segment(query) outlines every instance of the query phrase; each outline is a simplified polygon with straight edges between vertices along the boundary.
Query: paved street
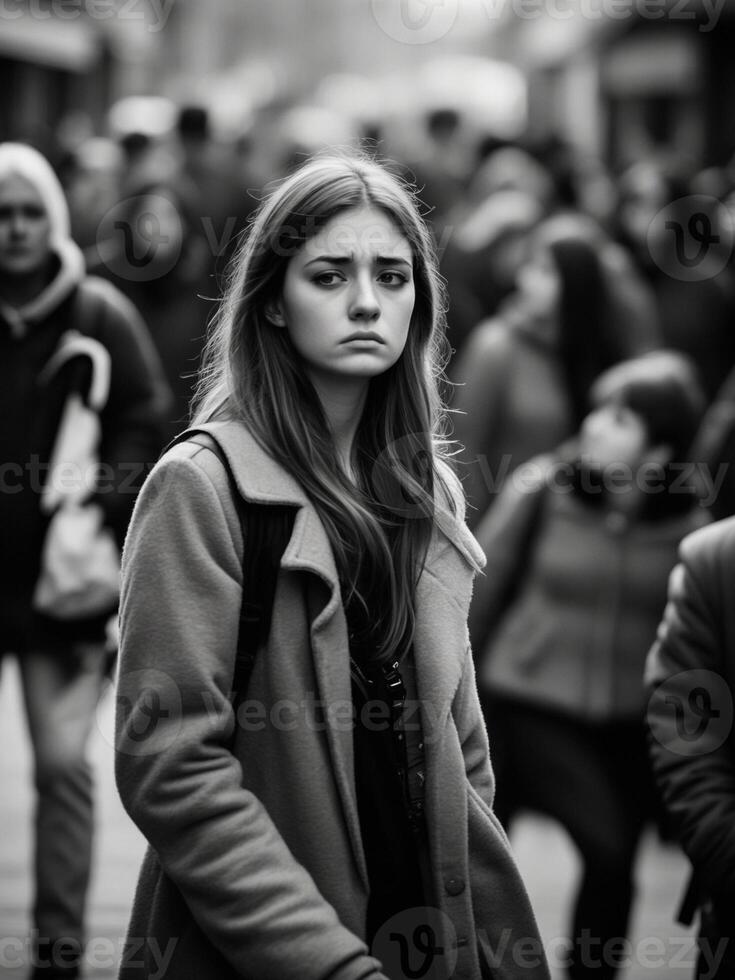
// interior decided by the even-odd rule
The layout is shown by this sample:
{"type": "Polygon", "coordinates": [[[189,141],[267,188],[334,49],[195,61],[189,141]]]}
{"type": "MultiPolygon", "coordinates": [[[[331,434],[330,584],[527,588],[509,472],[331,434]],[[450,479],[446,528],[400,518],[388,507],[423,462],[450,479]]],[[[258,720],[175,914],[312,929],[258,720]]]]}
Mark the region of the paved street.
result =
{"type": "MultiPolygon", "coordinates": [[[[26,976],[26,953],[19,950],[29,932],[27,913],[31,893],[29,876],[30,756],[23,736],[17,677],[14,661],[4,665],[0,696],[0,786],[0,979],[20,980],[26,976]]],[[[109,691],[99,708],[92,752],[98,776],[98,821],[97,860],[89,914],[91,945],[88,953],[87,980],[111,980],[114,976],[143,844],[142,839],[124,813],[116,795],[112,774],[112,698],[109,691]]],[[[685,863],[675,849],[664,849],[652,838],[646,842],[639,869],[640,894],[631,941],[633,963],[623,980],[661,980],[665,977],[690,978],[695,952],[690,933],[671,922],[686,876],[685,863]]],[[[563,957],[562,939],[569,897],[577,870],[575,855],[560,831],[550,824],[531,817],[520,820],[513,843],[537,913],[552,963],[559,963],[563,957]]],[[[555,978],[564,974],[556,969],[555,978]]]]}

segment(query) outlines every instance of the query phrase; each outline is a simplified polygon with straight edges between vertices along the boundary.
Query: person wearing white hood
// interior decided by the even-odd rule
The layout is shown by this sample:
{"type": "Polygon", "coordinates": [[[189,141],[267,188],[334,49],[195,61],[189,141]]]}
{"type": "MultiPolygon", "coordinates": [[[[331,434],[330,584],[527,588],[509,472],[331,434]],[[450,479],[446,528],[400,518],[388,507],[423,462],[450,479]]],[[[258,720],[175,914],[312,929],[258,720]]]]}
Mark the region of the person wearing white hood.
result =
{"type": "Polygon", "coordinates": [[[67,512],[97,522],[96,534],[121,547],[136,492],[161,448],[161,427],[169,396],[151,340],[135,308],[111,284],[85,275],[83,256],[69,236],[69,214],[61,186],[47,160],[30,146],[0,143],[0,418],[0,662],[8,652],[17,655],[34,758],[37,801],[35,825],[35,894],[30,964],[32,978],[79,977],[84,949],[84,907],[90,873],[93,820],[92,778],[85,747],[106,673],[106,630],[117,607],[114,581],[106,592],[63,597],[48,575],[51,536],[60,530],[56,515],[71,504],[67,512]]]}

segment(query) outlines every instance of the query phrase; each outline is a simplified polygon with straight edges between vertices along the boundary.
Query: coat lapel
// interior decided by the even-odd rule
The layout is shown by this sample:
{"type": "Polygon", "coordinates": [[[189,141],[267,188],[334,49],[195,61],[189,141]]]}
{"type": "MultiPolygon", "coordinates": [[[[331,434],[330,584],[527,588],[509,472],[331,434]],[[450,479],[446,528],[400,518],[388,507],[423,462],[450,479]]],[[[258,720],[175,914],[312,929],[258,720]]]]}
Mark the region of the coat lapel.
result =
{"type": "Polygon", "coordinates": [[[195,430],[207,432],[218,442],[228,461],[238,490],[245,500],[261,504],[283,504],[297,508],[292,534],[281,560],[281,568],[308,573],[313,577],[307,589],[311,627],[311,645],[320,702],[336,712],[327,716],[326,731],[334,774],[357,867],[366,890],[368,886],[367,868],[361,838],[355,786],[352,727],[352,703],[347,628],[342,605],[338,574],[330,544],[324,527],[310,500],[295,479],[266,452],[239,422],[217,422],[197,426],[195,430]]]}
{"type": "Polygon", "coordinates": [[[326,532],[314,508],[308,503],[297,514],[292,537],[282,559],[282,568],[310,573],[320,580],[319,587],[313,581],[308,593],[311,645],[320,700],[327,708],[326,732],[335,776],[356,864],[365,888],[369,888],[366,861],[362,844],[355,786],[353,743],[352,696],[349,666],[348,636],[336,566],[326,532]]]}

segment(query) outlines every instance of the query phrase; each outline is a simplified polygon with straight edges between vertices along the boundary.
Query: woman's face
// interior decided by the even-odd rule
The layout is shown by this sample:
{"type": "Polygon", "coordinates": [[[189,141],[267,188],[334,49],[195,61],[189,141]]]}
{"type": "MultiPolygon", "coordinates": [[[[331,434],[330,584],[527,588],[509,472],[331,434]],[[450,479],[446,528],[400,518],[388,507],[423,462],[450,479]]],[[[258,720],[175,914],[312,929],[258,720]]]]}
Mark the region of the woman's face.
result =
{"type": "Polygon", "coordinates": [[[49,239],[50,224],[43,201],[32,184],[20,176],[11,175],[0,181],[0,275],[11,277],[28,275],[38,272],[48,260],[50,249],[49,239]]]}
{"type": "Polygon", "coordinates": [[[551,252],[548,248],[538,248],[532,252],[528,261],[521,266],[517,275],[517,287],[524,300],[524,308],[540,316],[547,316],[556,312],[561,294],[561,280],[551,252]]]}
{"type": "Polygon", "coordinates": [[[400,358],[405,346],[415,301],[412,249],[407,239],[382,210],[369,206],[347,210],[337,215],[309,240],[289,262],[279,303],[269,317],[271,321],[286,329],[313,382],[353,379],[363,381],[382,374],[400,358]]]}
{"type": "Polygon", "coordinates": [[[634,474],[645,460],[649,447],[649,439],[646,425],[641,415],[621,403],[609,402],[592,411],[583,421],[580,434],[580,454],[585,463],[595,470],[602,471],[609,467],[624,467],[634,474]]]}

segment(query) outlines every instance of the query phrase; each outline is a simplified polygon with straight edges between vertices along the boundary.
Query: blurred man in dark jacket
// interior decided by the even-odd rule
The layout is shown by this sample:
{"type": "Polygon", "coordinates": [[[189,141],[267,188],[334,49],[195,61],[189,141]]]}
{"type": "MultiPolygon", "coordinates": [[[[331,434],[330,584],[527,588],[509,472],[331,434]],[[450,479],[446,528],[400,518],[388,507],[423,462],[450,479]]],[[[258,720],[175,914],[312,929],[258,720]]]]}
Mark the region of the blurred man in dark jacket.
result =
{"type": "Polygon", "coordinates": [[[685,906],[700,908],[699,959],[696,977],[732,980],[735,975],[735,734],[733,723],[733,698],[735,694],[735,604],[732,597],[735,580],[735,519],[730,518],[702,529],[684,540],[680,553],[681,562],[672,574],[668,603],[658,638],[648,657],[647,681],[651,689],[648,717],[651,733],[651,759],[671,826],[693,866],[693,876],[685,906]]]}
{"type": "Polygon", "coordinates": [[[64,502],[73,498],[76,511],[99,523],[98,534],[121,547],[136,493],[161,446],[161,420],[170,397],[151,343],[135,308],[110,284],[85,276],[82,254],[69,237],[69,216],[62,190],[48,162],[30,146],[0,143],[0,462],[0,658],[10,651],[18,657],[28,724],[34,753],[37,800],[35,836],[34,977],[78,977],[84,941],[83,913],[90,872],[93,821],[91,772],[84,752],[105,675],[106,630],[116,610],[115,588],[98,599],[82,595],[80,605],[57,612],[47,601],[40,612],[39,585],[47,571],[49,530],[64,502]],[[95,437],[90,459],[78,454],[90,419],[95,437]],[[90,410],[102,392],[98,415],[90,410]]]}

